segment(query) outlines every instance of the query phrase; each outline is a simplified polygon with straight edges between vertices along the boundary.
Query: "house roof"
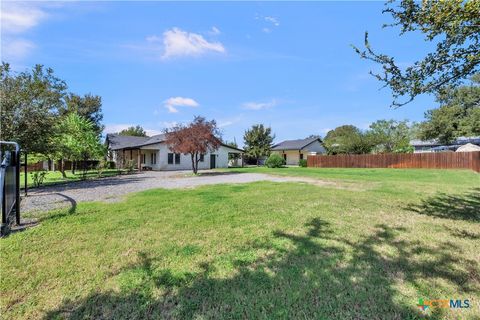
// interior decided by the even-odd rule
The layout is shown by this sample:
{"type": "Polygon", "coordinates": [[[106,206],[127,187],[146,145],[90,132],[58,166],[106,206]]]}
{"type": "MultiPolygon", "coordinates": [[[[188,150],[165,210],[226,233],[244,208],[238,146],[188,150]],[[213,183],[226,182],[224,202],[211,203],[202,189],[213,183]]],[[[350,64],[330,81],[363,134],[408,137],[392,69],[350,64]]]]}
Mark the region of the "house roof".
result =
{"type": "MultiPolygon", "coordinates": [[[[166,139],[166,135],[164,134],[155,135],[151,137],[124,136],[116,134],[107,134],[106,140],[111,150],[127,149],[132,148],[137,148],[148,145],[164,142],[166,139]]],[[[239,151],[244,152],[244,150],[227,145],[222,143],[221,145],[239,151]]]]}
{"type": "Polygon", "coordinates": [[[276,151],[287,150],[300,150],[307,146],[313,142],[317,141],[321,142],[322,141],[318,138],[313,137],[313,138],[300,139],[294,140],[286,140],[281,142],[277,144],[272,147],[272,150],[276,151]]]}
{"type": "Polygon", "coordinates": [[[106,141],[108,144],[110,149],[115,150],[129,148],[137,147],[141,145],[150,139],[149,137],[127,136],[115,134],[107,134],[106,141]]]}
{"type": "MultiPolygon", "coordinates": [[[[475,136],[471,137],[460,137],[458,138],[449,145],[463,145],[469,143],[478,144],[476,145],[480,144],[480,136],[475,136]]],[[[439,141],[435,139],[429,140],[420,140],[416,139],[410,141],[410,144],[415,147],[416,146],[443,146],[446,145],[439,142],[439,141]]]]}

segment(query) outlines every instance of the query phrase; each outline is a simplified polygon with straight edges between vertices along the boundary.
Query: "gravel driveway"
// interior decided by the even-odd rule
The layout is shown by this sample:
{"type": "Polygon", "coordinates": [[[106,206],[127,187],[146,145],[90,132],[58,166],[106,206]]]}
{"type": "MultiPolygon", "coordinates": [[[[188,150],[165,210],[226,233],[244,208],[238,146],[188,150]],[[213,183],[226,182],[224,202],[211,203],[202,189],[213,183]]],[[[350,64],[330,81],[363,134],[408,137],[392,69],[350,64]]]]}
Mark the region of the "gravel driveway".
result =
{"type": "MultiPolygon", "coordinates": [[[[258,181],[289,182],[305,182],[319,184],[319,180],[315,181],[311,179],[298,177],[282,177],[256,173],[233,173],[225,172],[205,171],[199,176],[189,176],[191,171],[169,171],[157,172],[151,171],[128,175],[124,175],[80,182],[76,182],[44,187],[30,190],[27,197],[21,200],[21,210],[24,212],[35,211],[46,211],[68,206],[74,207],[78,202],[89,201],[118,201],[126,194],[149,189],[160,188],[174,189],[175,188],[192,188],[197,186],[214,184],[229,183],[246,183],[258,181]]],[[[333,184],[328,182],[322,182],[322,184],[333,184]]]]}

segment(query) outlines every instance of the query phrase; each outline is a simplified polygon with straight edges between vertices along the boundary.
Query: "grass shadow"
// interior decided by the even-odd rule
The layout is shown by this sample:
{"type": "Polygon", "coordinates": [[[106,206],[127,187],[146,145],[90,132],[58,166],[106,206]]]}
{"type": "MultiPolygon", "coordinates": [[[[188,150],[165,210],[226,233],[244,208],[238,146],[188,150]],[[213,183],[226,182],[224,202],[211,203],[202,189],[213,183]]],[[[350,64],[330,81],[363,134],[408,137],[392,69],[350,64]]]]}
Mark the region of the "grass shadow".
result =
{"type": "MultiPolygon", "coordinates": [[[[273,319],[413,319],[424,318],[437,319],[445,316],[443,309],[434,309],[432,314],[423,315],[416,306],[417,301],[399,301],[400,294],[395,287],[397,281],[407,282],[420,289],[427,278],[439,278],[455,286],[460,294],[478,290],[480,279],[475,278],[475,261],[460,260],[455,253],[460,249],[450,245],[442,245],[430,248],[399,237],[405,230],[378,224],[374,233],[357,242],[336,236],[329,223],[316,217],[307,223],[305,233],[293,234],[280,231],[275,232],[272,240],[255,244],[255,249],[263,249],[270,253],[250,261],[233,259],[234,272],[229,276],[218,277],[214,260],[201,263],[196,272],[162,269],[155,258],[144,253],[138,255],[138,262],[120,271],[118,275],[120,291],[100,293],[96,292],[82,299],[65,301],[63,305],[47,314],[44,319],[161,319],[273,319]],[[379,249],[379,245],[396,253],[395,255],[386,255],[379,249]],[[272,241],[279,241],[287,245],[282,249],[278,249],[272,241]],[[459,271],[457,265],[467,266],[459,271]],[[423,260],[417,255],[425,255],[423,260]]],[[[246,250],[253,249],[250,244],[246,250]]]]}
{"type": "Polygon", "coordinates": [[[442,218],[457,220],[476,221],[480,221],[480,188],[474,188],[468,192],[461,194],[452,194],[440,193],[424,200],[418,204],[413,203],[408,205],[405,209],[416,213],[431,216],[442,218]]]}

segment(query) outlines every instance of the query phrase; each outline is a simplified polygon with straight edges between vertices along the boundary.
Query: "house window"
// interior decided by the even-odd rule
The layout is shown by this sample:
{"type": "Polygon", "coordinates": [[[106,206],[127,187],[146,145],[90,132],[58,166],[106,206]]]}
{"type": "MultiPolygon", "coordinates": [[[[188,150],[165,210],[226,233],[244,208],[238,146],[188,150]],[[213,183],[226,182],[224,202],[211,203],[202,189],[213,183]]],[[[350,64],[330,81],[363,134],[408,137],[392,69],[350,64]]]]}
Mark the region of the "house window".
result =
{"type": "Polygon", "coordinates": [[[168,153],[168,164],[173,164],[174,156],[174,154],[172,153],[168,153]]]}
{"type": "Polygon", "coordinates": [[[151,164],[156,164],[156,153],[151,153],[151,164]]]}
{"type": "Polygon", "coordinates": [[[200,162],[204,162],[204,154],[200,154],[200,159],[199,160],[200,162]]]}
{"type": "Polygon", "coordinates": [[[300,160],[303,160],[304,158],[304,156],[301,152],[300,154],[300,160]]]}
{"type": "Polygon", "coordinates": [[[142,162],[140,163],[145,164],[146,162],[146,154],[142,154],[142,160],[141,158],[142,162]]]}
{"type": "Polygon", "coordinates": [[[180,164],[180,155],[181,154],[177,153],[175,155],[175,164],[180,164]]]}

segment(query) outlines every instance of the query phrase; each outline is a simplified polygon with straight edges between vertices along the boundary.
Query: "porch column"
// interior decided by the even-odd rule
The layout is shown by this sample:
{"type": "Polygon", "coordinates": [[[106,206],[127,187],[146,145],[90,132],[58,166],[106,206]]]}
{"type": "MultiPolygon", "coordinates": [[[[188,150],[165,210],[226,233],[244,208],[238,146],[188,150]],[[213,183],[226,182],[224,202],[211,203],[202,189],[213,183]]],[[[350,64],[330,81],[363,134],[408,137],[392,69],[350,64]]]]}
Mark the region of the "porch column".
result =
{"type": "Polygon", "coordinates": [[[141,151],[139,148],[137,151],[137,167],[140,172],[141,170],[141,151]]]}

